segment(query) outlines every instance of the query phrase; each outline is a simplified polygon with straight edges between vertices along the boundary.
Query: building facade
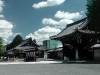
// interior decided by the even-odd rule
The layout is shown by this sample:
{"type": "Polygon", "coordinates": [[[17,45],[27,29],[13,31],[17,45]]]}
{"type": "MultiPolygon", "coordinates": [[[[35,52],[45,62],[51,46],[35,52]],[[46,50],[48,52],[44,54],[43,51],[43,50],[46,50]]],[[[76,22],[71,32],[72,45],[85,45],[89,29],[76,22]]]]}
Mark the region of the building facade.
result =
{"type": "Polygon", "coordinates": [[[58,47],[58,41],[56,40],[44,40],[43,42],[43,46],[47,49],[53,49],[58,47]]]}

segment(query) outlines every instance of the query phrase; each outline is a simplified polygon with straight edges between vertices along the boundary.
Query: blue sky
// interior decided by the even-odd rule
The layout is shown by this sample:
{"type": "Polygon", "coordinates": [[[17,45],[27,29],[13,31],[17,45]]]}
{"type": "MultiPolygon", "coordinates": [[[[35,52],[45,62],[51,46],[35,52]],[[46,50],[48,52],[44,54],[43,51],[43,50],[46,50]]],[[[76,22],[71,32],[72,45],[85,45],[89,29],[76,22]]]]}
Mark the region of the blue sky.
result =
{"type": "Polygon", "coordinates": [[[57,34],[63,29],[64,29],[66,25],[72,23],[85,17],[87,16],[85,14],[86,10],[86,6],[87,0],[0,0],[0,35],[5,41],[5,43],[10,43],[16,34],[20,34],[23,38],[24,39],[31,37],[34,39],[36,39],[38,44],[41,44],[43,40],[49,39],[49,35],[50,36],[57,34]]]}

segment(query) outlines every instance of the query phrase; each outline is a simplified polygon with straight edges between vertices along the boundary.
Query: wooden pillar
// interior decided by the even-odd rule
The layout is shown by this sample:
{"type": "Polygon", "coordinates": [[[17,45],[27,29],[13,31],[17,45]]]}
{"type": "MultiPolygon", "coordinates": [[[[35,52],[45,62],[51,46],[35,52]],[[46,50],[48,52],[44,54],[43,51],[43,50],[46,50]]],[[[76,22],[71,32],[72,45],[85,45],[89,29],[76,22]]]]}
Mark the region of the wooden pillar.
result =
{"type": "Polygon", "coordinates": [[[13,62],[15,57],[16,56],[13,56],[13,62]]]}
{"type": "Polygon", "coordinates": [[[8,62],[9,60],[9,55],[8,57],[8,62]]]}
{"type": "Polygon", "coordinates": [[[78,49],[75,49],[75,59],[78,60],[79,59],[78,54],[78,49]]]}
{"type": "Polygon", "coordinates": [[[78,45],[74,45],[75,53],[75,59],[78,60],[79,60],[79,52],[78,45]]]}
{"type": "Polygon", "coordinates": [[[4,60],[4,55],[3,57],[3,62],[4,60]]]}
{"type": "Polygon", "coordinates": [[[64,55],[65,49],[65,47],[63,42],[62,41],[63,49],[63,53],[62,51],[63,55],[63,59],[64,61],[64,57],[65,53],[64,55]]]}
{"type": "Polygon", "coordinates": [[[36,61],[36,51],[34,51],[34,61],[36,61]]]}

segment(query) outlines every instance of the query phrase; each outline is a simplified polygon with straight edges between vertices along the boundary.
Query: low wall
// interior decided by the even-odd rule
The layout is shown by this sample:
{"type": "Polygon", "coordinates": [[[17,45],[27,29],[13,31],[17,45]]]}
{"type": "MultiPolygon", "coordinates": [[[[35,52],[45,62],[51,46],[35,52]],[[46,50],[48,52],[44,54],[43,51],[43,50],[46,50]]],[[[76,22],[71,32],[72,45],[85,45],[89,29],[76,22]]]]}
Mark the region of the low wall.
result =
{"type": "Polygon", "coordinates": [[[94,49],[94,60],[100,60],[100,49],[94,49]]]}

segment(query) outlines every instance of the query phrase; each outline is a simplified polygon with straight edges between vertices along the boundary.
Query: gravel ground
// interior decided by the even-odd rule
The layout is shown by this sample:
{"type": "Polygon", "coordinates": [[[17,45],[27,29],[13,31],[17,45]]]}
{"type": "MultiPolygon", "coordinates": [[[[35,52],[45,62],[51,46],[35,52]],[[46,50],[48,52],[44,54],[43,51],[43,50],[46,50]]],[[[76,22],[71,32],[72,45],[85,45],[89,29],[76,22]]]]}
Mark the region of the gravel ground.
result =
{"type": "Polygon", "coordinates": [[[8,64],[4,65],[0,65],[0,75],[100,75],[100,64],[12,64],[6,65],[8,64]]]}

